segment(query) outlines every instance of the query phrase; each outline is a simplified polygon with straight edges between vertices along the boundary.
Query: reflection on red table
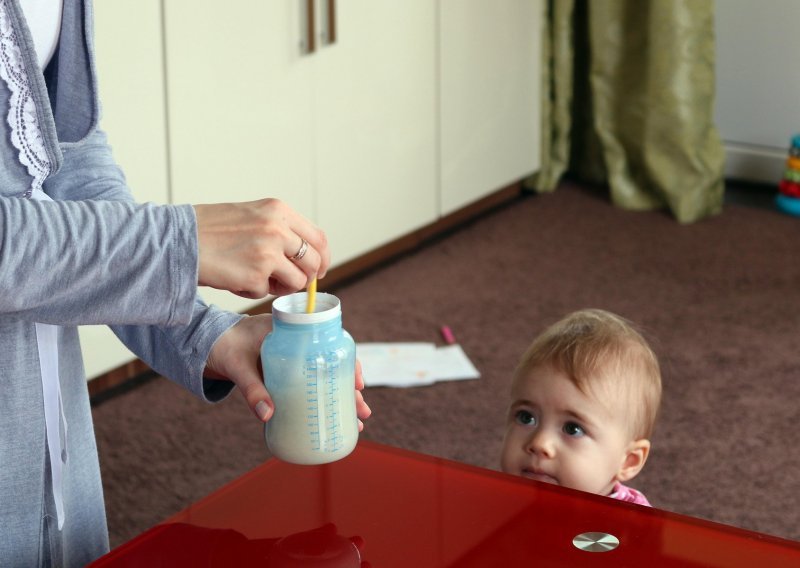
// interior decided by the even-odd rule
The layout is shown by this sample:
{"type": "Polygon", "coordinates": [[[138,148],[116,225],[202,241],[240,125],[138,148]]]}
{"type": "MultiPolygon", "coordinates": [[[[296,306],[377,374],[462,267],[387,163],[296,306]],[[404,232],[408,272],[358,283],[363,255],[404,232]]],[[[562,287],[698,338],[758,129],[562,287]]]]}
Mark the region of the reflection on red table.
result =
{"type": "Polygon", "coordinates": [[[800,543],[545,484],[361,440],[353,454],[338,462],[320,466],[298,466],[271,460],[98,560],[93,566],[359,566],[358,555],[362,566],[381,568],[401,567],[592,566],[605,567],[638,566],[753,567],[800,567],[800,543]],[[596,553],[580,549],[573,540],[583,533],[592,533],[583,542],[598,541],[592,548],[611,550],[596,553]],[[306,561],[289,559],[294,554],[305,555],[306,561]],[[329,562],[311,562],[325,557],[329,562]]]}

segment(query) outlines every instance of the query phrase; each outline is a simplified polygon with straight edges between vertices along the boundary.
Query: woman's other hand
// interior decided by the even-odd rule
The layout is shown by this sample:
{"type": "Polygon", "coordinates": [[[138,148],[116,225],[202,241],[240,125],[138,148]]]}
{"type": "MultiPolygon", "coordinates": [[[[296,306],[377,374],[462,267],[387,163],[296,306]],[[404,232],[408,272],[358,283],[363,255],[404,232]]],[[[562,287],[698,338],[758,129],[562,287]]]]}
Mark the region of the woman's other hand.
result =
{"type": "MultiPolygon", "coordinates": [[[[270,315],[257,315],[246,317],[222,334],[210,352],[206,368],[205,377],[230,380],[235,383],[252,411],[263,422],[268,422],[274,411],[274,404],[264,384],[260,364],[260,349],[264,339],[272,328],[272,320],[270,315]]],[[[363,396],[364,382],[360,361],[356,360],[355,369],[355,394],[359,431],[363,430],[363,422],[372,414],[363,396]]]]}

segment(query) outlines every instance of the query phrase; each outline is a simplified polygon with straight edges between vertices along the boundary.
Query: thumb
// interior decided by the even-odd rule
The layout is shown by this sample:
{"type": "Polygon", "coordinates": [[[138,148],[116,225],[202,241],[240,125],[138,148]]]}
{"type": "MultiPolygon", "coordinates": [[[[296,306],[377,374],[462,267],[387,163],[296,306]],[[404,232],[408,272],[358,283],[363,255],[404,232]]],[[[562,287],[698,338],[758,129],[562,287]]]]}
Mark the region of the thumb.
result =
{"type": "Polygon", "coordinates": [[[244,376],[237,377],[234,381],[245,399],[252,412],[263,422],[267,422],[272,416],[274,412],[274,404],[258,373],[254,371],[244,376]]]}

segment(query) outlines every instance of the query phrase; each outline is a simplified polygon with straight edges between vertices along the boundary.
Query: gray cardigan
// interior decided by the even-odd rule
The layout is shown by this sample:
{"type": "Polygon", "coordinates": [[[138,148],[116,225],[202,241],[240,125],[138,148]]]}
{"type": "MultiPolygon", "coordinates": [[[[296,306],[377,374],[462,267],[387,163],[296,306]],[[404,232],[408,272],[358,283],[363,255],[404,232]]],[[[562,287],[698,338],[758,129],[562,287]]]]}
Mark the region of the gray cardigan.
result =
{"type": "Polygon", "coordinates": [[[59,47],[45,74],[39,69],[30,34],[17,0],[1,0],[16,36],[48,157],[55,167],[42,185],[54,203],[25,198],[32,179],[11,142],[11,129],[7,120],[12,90],[0,79],[0,528],[0,563],[4,566],[83,566],[109,549],[96,446],[77,330],[80,324],[108,324],[126,345],[154,369],[206,400],[215,402],[229,393],[232,384],[201,378],[208,353],[219,336],[242,316],[209,307],[197,296],[198,261],[195,210],[189,205],[165,206],[135,203],[98,123],[100,114],[93,57],[91,0],[65,0],[59,47]],[[59,324],[59,371],[68,436],[64,483],[65,524],[61,531],[56,527],[45,432],[41,381],[34,322],[59,324]]]}

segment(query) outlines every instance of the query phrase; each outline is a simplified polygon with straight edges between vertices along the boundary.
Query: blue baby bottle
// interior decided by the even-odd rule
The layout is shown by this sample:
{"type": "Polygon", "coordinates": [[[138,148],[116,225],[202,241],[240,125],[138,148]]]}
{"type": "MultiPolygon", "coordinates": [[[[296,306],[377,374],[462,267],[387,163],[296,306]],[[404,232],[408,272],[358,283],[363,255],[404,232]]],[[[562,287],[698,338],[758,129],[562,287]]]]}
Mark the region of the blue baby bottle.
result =
{"type": "Polygon", "coordinates": [[[355,447],[358,437],[358,422],[355,398],[355,344],[350,334],[342,328],[340,300],[331,294],[317,293],[314,312],[306,313],[307,292],[301,292],[275,299],[272,305],[273,329],[263,342],[261,352],[264,381],[274,403],[274,414],[265,425],[265,439],[270,452],[280,460],[298,464],[320,464],[335,461],[348,455],[355,447]]]}

